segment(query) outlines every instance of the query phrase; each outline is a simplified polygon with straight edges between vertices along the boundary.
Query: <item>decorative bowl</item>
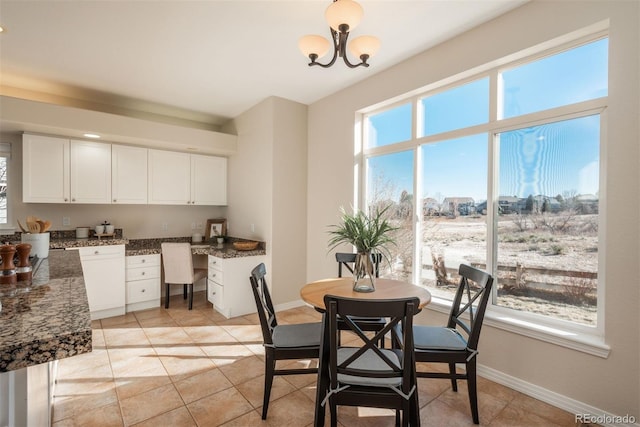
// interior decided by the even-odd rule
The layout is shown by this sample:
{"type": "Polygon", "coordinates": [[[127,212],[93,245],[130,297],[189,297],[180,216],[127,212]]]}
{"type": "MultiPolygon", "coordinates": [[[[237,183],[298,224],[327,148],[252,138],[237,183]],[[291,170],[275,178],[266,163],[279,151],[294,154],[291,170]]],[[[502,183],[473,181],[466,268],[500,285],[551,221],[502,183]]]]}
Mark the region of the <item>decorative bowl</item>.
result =
{"type": "Polygon", "coordinates": [[[254,241],[243,241],[239,242],[233,242],[233,245],[234,249],[239,250],[246,250],[244,251],[252,250],[256,249],[259,243],[260,242],[254,241]]]}

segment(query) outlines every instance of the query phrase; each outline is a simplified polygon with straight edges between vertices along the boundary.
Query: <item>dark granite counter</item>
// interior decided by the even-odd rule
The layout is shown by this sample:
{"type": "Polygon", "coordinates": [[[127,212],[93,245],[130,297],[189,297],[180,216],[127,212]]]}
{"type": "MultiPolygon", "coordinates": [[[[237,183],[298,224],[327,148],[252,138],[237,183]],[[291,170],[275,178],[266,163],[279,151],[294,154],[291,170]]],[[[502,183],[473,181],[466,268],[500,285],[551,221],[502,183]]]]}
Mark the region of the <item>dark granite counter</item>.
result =
{"type": "MultiPolygon", "coordinates": [[[[221,245],[215,243],[209,244],[205,242],[192,244],[192,253],[199,255],[212,255],[221,258],[234,258],[251,256],[266,255],[265,243],[260,241],[258,246],[255,250],[247,251],[240,251],[233,248],[233,241],[243,241],[244,239],[229,238],[230,242],[226,242],[221,245]]],[[[190,242],[190,238],[164,238],[162,239],[140,239],[130,240],[126,247],[126,256],[143,255],[157,254],[161,253],[161,242],[190,242]]]]}
{"type": "Polygon", "coordinates": [[[78,251],[50,250],[48,258],[42,260],[37,267],[32,283],[20,282],[16,285],[0,285],[0,301],[2,305],[0,313],[0,372],[5,372],[89,352],[92,350],[92,338],[90,314],[78,251]]]}

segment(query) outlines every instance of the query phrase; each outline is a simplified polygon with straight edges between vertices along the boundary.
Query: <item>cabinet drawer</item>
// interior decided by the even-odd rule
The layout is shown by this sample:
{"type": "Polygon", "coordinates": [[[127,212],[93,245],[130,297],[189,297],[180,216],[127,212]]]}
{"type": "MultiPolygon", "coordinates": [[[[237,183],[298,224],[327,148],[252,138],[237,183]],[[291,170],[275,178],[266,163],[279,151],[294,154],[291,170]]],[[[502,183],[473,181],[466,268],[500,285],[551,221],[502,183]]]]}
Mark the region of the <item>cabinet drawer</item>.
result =
{"type": "Polygon", "coordinates": [[[221,270],[213,269],[209,269],[208,272],[208,278],[209,282],[213,283],[217,283],[219,285],[223,286],[224,284],[223,278],[224,276],[223,272],[221,270]]]}
{"type": "Polygon", "coordinates": [[[160,284],[158,278],[154,279],[148,279],[131,282],[127,282],[127,294],[126,303],[131,304],[160,298],[160,284]]]}
{"type": "Polygon", "coordinates": [[[154,266],[160,266],[160,254],[151,254],[149,255],[127,256],[126,259],[126,263],[127,267],[133,267],[154,266]]]}
{"type": "Polygon", "coordinates": [[[224,287],[216,283],[210,283],[208,289],[209,289],[208,293],[208,300],[213,304],[215,308],[219,310],[224,308],[224,287]]]}
{"type": "Polygon", "coordinates": [[[82,259],[89,259],[93,257],[112,256],[124,256],[125,250],[125,245],[107,245],[105,246],[99,246],[83,247],[79,248],[79,252],[82,259]]]}
{"type": "Polygon", "coordinates": [[[132,268],[130,267],[126,269],[126,281],[133,281],[147,279],[156,279],[160,277],[160,270],[159,266],[147,266],[145,267],[132,268]]]}
{"type": "Polygon", "coordinates": [[[221,258],[215,257],[210,255],[208,258],[208,269],[210,270],[214,269],[218,270],[222,270],[223,266],[223,261],[221,258]]]}

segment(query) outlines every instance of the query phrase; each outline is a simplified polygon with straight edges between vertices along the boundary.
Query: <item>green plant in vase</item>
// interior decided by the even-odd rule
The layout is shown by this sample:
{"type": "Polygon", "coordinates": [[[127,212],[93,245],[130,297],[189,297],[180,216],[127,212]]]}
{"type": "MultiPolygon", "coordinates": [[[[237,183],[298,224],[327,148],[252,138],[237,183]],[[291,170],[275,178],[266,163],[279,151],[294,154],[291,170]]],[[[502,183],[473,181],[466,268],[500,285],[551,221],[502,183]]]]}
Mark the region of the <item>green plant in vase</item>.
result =
{"type": "Polygon", "coordinates": [[[375,290],[375,269],[372,253],[380,253],[388,262],[390,258],[389,246],[396,244],[390,233],[398,228],[392,226],[385,215],[390,206],[380,209],[376,208],[369,216],[364,212],[359,210],[353,214],[348,213],[341,207],[341,224],[333,225],[330,231],[329,251],[342,244],[350,244],[354,246],[357,252],[354,267],[354,291],[361,292],[371,292],[375,290]]]}

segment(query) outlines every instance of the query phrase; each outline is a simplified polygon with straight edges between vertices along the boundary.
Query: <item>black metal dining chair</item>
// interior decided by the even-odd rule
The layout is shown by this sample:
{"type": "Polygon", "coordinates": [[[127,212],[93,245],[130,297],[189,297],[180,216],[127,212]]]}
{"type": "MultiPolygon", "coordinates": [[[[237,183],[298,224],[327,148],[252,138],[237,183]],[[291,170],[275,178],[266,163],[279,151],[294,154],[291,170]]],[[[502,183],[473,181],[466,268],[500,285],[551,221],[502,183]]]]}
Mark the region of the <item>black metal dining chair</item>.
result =
{"type": "Polygon", "coordinates": [[[460,282],[453,300],[449,318],[446,326],[414,326],[414,333],[415,357],[417,362],[445,363],[449,365],[449,373],[426,371],[417,371],[417,377],[450,379],[453,391],[457,392],[457,379],[466,380],[473,422],[478,425],[479,419],[477,399],[476,366],[480,333],[488,300],[491,294],[493,278],[490,274],[462,263],[459,267],[460,282]],[[455,364],[464,364],[466,368],[465,373],[457,373],[455,364]]]}
{"type": "Polygon", "coordinates": [[[359,406],[396,409],[396,423],[402,413],[402,425],[420,426],[420,422],[413,342],[413,317],[419,310],[419,298],[413,298],[382,300],[362,300],[326,295],[324,299],[326,310],[324,317],[323,337],[317,393],[315,426],[324,425],[324,406],[329,405],[332,426],[337,426],[337,406],[359,406]],[[368,336],[352,318],[369,317],[381,315],[388,320],[383,328],[372,337],[368,336]],[[403,327],[395,349],[384,349],[377,346],[377,342],[387,333],[394,334],[401,323],[403,327]],[[358,337],[357,343],[352,341],[348,346],[338,345],[338,337],[341,330],[337,327],[341,321],[358,337]]]}
{"type": "Polygon", "coordinates": [[[274,375],[314,374],[318,372],[318,368],[282,369],[275,369],[277,360],[308,359],[318,359],[322,331],[322,322],[287,325],[279,325],[270,295],[266,279],[266,266],[261,262],[251,272],[250,280],[253,293],[261,326],[265,351],[265,377],[262,413],[262,420],[266,419],[274,375]]]}
{"type": "MultiPolygon", "coordinates": [[[[385,319],[379,316],[368,318],[363,318],[353,319],[359,326],[364,331],[376,332],[384,328],[386,321],[385,319]]],[[[343,267],[353,275],[353,268],[356,258],[356,253],[336,253],[335,257],[338,264],[338,277],[343,277],[343,267]]],[[[377,253],[372,254],[374,264],[375,276],[377,279],[379,276],[379,269],[383,254],[377,253]]],[[[347,326],[342,323],[344,322],[339,322],[338,326],[340,330],[348,330],[347,326]]],[[[384,338],[383,336],[380,342],[380,346],[384,348],[384,338]]],[[[340,336],[338,344],[340,344],[340,336]]]]}

